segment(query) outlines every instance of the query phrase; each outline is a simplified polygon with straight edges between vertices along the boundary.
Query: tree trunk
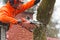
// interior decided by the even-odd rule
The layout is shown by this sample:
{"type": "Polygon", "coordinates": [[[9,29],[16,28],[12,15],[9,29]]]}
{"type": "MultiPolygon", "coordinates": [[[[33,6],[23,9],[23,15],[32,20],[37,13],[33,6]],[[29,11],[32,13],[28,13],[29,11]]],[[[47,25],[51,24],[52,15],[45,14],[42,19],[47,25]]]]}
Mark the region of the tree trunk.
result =
{"type": "Polygon", "coordinates": [[[34,38],[32,39],[37,40],[47,40],[46,37],[46,31],[47,27],[46,26],[49,22],[50,18],[52,14],[55,2],[55,0],[42,0],[42,1],[39,6],[37,12],[37,19],[40,23],[41,22],[43,23],[38,27],[34,29],[33,36],[34,38]]]}

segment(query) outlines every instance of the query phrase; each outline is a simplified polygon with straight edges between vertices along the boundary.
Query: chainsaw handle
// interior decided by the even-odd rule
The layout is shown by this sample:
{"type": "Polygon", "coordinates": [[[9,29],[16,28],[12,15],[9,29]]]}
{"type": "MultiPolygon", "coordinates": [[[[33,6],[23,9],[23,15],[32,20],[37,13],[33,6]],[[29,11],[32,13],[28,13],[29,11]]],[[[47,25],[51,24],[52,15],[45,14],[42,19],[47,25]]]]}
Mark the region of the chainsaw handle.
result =
{"type": "Polygon", "coordinates": [[[20,20],[19,18],[18,23],[19,24],[20,23],[24,23],[35,24],[40,24],[39,21],[32,20],[28,20],[24,19],[26,20],[20,20]]]}

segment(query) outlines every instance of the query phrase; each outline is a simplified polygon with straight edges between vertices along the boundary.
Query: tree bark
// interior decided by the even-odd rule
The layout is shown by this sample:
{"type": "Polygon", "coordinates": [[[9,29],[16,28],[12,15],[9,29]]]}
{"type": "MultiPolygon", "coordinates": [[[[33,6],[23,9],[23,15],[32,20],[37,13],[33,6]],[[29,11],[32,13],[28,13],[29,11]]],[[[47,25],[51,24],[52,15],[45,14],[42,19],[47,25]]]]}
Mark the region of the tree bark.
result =
{"type": "Polygon", "coordinates": [[[52,15],[55,2],[55,0],[42,0],[42,1],[39,6],[37,12],[37,20],[40,22],[42,22],[42,24],[40,24],[40,26],[34,29],[33,36],[34,38],[32,39],[37,40],[47,40],[46,37],[46,31],[47,27],[46,27],[50,20],[51,15],[52,15]]]}

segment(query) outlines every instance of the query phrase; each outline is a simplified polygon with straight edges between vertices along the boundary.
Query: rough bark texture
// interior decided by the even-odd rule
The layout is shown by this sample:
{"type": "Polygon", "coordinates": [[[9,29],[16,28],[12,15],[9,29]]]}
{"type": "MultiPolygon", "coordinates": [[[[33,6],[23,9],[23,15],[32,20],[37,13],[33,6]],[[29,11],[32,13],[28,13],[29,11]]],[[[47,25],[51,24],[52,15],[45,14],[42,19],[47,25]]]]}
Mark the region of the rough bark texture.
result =
{"type": "Polygon", "coordinates": [[[46,25],[48,24],[53,11],[54,3],[55,5],[55,0],[42,0],[42,1],[39,6],[37,12],[37,20],[43,23],[43,25],[38,26],[40,27],[35,28],[34,33],[33,31],[34,35],[33,37],[35,37],[32,39],[37,40],[46,40],[46,25]]]}

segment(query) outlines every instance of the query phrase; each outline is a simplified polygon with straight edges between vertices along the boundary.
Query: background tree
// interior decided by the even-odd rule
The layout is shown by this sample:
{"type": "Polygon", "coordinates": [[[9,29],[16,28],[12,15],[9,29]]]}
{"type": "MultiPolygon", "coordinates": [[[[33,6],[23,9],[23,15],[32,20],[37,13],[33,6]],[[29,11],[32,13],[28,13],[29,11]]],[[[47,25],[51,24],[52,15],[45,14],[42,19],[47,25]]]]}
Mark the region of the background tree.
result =
{"type": "Polygon", "coordinates": [[[40,24],[40,26],[34,29],[33,36],[34,38],[32,39],[37,40],[46,40],[46,33],[45,35],[46,31],[47,27],[46,27],[50,20],[51,15],[52,15],[55,2],[55,0],[42,0],[42,1],[39,6],[37,12],[37,20],[40,22],[42,22],[42,24],[40,24]]]}
{"type": "Polygon", "coordinates": [[[47,26],[47,30],[46,35],[49,37],[53,37],[57,38],[59,36],[57,34],[59,33],[59,29],[58,29],[55,27],[57,24],[51,21],[50,21],[48,25],[47,26]]]}

